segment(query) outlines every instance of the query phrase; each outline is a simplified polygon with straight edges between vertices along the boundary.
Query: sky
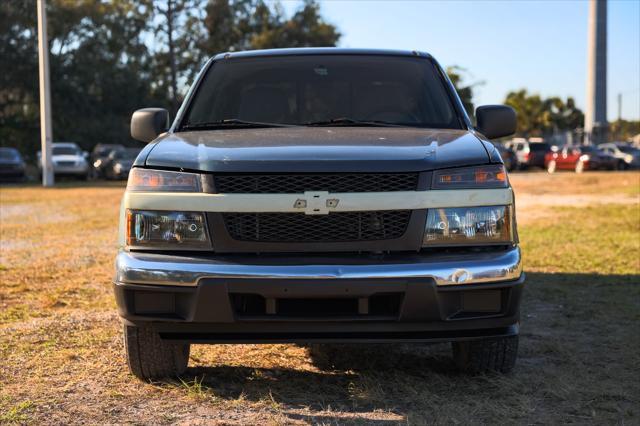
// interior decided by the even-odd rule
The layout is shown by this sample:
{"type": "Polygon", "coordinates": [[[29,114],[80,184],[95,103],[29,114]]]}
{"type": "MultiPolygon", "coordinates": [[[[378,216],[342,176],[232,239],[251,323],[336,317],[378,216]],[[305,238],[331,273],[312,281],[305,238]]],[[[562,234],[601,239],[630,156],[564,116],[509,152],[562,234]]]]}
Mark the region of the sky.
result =
{"type": "MultiPolygon", "coordinates": [[[[543,96],[573,97],[581,109],[585,104],[587,51],[588,0],[526,0],[407,1],[321,0],[321,13],[327,21],[337,26],[343,35],[338,46],[356,48],[382,48],[426,51],[432,54],[444,67],[456,65],[466,69],[467,82],[485,82],[474,89],[475,105],[501,103],[509,91],[525,88],[543,96]]],[[[640,120],[640,0],[608,0],[608,92],[607,101],[608,119],[612,121],[618,118],[617,94],[622,92],[622,119],[640,120]]],[[[301,3],[296,0],[284,0],[285,12],[292,13],[301,3]]]]}

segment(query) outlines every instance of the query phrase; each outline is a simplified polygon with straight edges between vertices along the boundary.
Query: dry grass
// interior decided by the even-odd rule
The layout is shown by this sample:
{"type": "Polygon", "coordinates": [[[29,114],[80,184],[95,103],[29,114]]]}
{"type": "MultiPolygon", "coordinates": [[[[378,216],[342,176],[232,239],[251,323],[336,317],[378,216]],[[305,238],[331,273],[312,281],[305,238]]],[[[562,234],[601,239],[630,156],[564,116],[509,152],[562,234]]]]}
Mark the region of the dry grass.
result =
{"type": "Polygon", "coordinates": [[[181,380],[145,384],[131,377],[126,370],[118,320],[110,288],[121,186],[73,187],[45,190],[35,187],[7,187],[0,190],[0,423],[68,424],[83,423],[293,424],[554,423],[640,423],[640,341],[637,326],[640,315],[640,230],[640,173],[544,174],[516,174],[512,178],[518,196],[520,229],[529,277],[524,302],[520,360],[515,372],[507,376],[465,376],[454,372],[447,345],[421,346],[363,346],[342,348],[331,369],[313,359],[308,348],[292,345],[194,346],[188,372],[181,380]],[[590,207],[575,205],[573,195],[614,196],[633,200],[590,207]],[[526,198],[548,192],[565,195],[567,205],[528,203],[526,198]]]}

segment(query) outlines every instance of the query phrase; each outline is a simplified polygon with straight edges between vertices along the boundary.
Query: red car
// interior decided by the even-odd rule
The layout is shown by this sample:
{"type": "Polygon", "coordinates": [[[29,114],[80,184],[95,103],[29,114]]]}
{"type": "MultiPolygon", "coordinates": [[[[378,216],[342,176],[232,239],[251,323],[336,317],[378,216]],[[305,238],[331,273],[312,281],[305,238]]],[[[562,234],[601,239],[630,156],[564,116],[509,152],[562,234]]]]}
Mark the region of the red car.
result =
{"type": "Polygon", "coordinates": [[[588,170],[614,170],[619,169],[619,160],[594,146],[566,146],[556,151],[548,152],[545,157],[545,167],[549,173],[553,173],[557,170],[573,170],[578,173],[588,170]]]}

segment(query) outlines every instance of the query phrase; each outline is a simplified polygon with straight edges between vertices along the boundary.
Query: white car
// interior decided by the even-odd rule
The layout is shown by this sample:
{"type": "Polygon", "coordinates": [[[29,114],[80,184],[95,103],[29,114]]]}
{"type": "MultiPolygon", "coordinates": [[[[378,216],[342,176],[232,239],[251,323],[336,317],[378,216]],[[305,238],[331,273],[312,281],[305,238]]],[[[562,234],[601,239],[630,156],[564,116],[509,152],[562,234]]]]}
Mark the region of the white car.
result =
{"type": "MultiPolygon", "coordinates": [[[[87,179],[90,171],[89,165],[87,161],[88,153],[84,152],[77,144],[68,142],[52,143],[52,162],[54,175],[66,175],[78,177],[83,179],[87,179]]],[[[42,166],[41,153],[39,150],[38,155],[38,166],[40,171],[42,171],[42,166]]]]}
{"type": "Polygon", "coordinates": [[[599,148],[618,159],[624,161],[626,168],[636,168],[640,167],[640,150],[631,146],[628,144],[612,142],[599,145],[599,148]]]}

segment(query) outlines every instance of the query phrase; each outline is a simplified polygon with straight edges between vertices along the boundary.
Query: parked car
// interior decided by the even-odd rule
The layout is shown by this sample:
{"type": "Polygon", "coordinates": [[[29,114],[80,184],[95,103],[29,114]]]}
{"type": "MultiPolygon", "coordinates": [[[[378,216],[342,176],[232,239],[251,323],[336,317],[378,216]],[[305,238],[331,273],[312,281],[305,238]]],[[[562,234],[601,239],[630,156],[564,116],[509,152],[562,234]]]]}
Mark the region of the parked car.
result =
{"type": "Polygon", "coordinates": [[[504,163],[506,169],[510,172],[514,170],[519,168],[519,164],[518,159],[515,153],[512,149],[508,148],[503,145],[499,143],[495,143],[494,145],[498,151],[504,163]]]}
{"type": "Polygon", "coordinates": [[[519,167],[523,169],[534,167],[545,168],[545,155],[549,152],[551,147],[548,143],[542,142],[534,142],[523,139],[515,139],[506,143],[505,146],[511,149],[515,152],[518,162],[519,167]]]}
{"type": "Polygon", "coordinates": [[[560,170],[573,170],[578,173],[588,170],[614,170],[623,168],[624,166],[620,160],[594,146],[571,146],[567,145],[557,152],[550,152],[547,156],[545,160],[547,171],[550,173],[560,170]]]}
{"type": "Polygon", "coordinates": [[[95,178],[105,178],[105,171],[109,164],[110,163],[109,156],[113,151],[125,149],[124,145],[118,144],[97,144],[94,148],[91,155],[92,176],[95,178]]]}
{"type": "MultiPolygon", "coordinates": [[[[89,157],[88,153],[80,149],[77,144],[70,142],[58,142],[52,144],[52,162],[54,175],[59,176],[71,176],[87,180],[89,175],[90,169],[87,159],[89,157]]],[[[39,150],[38,155],[38,167],[41,174],[42,172],[42,164],[41,153],[39,150]]]]}
{"type": "Polygon", "coordinates": [[[636,168],[640,167],[640,150],[628,144],[617,142],[619,143],[607,143],[599,145],[599,148],[623,162],[619,164],[620,168],[636,168]]]}
{"type": "Polygon", "coordinates": [[[207,62],[171,126],[165,109],[151,108],[135,111],[131,121],[132,138],[150,143],[135,160],[123,198],[114,288],[123,327],[129,368],[134,375],[146,379],[181,374],[187,366],[191,343],[290,342],[453,342],[453,354],[458,366],[465,371],[510,371],[514,366],[518,345],[519,308],[524,279],[516,227],[513,193],[502,160],[490,140],[511,135],[516,129],[516,112],[508,106],[484,106],[476,109],[477,132],[445,73],[432,56],[419,52],[321,48],[224,53],[207,62]]]}
{"type": "Polygon", "coordinates": [[[0,147],[0,180],[21,180],[25,179],[25,175],[26,165],[19,151],[14,148],[4,147],[0,147]]]}
{"type": "Polygon", "coordinates": [[[131,168],[135,159],[140,152],[140,149],[136,148],[124,148],[111,151],[105,163],[104,172],[104,176],[108,179],[126,179],[128,176],[131,168]]]}

